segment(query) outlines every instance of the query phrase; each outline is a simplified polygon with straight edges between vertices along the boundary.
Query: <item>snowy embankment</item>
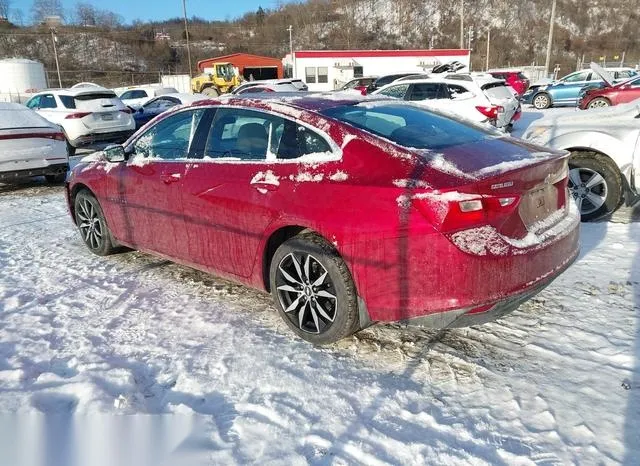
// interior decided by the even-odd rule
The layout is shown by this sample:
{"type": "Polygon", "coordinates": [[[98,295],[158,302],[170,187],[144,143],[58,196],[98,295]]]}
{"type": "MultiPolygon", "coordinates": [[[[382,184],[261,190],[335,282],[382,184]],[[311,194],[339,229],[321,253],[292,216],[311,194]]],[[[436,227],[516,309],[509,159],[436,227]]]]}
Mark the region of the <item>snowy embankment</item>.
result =
{"type": "Polygon", "coordinates": [[[593,224],[582,226],[583,250],[577,263],[550,287],[503,321],[474,328],[438,332],[398,326],[374,327],[329,348],[315,348],[295,338],[277,315],[268,296],[145,254],[132,252],[104,258],[93,256],[83,245],[66,212],[62,189],[37,185],[0,194],[0,413],[19,413],[19,417],[0,416],[0,429],[10,427],[0,438],[0,464],[19,465],[40,446],[49,450],[43,464],[87,465],[110,464],[106,459],[120,454],[117,464],[158,465],[164,457],[172,464],[454,464],[638,464],[640,460],[640,224],[593,224]],[[67,458],[59,464],[49,461],[58,454],[67,458]],[[145,434],[132,436],[131,423],[145,434]],[[23,428],[30,423],[40,424],[40,430],[23,428]]]}

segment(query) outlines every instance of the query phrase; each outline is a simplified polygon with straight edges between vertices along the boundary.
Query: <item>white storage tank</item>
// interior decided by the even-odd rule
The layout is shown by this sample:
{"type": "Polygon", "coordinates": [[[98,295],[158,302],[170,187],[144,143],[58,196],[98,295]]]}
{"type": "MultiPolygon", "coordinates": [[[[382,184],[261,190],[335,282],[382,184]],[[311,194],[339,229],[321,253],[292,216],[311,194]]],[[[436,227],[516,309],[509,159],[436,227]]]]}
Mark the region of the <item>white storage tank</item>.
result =
{"type": "Polygon", "coordinates": [[[30,98],[32,94],[47,88],[46,74],[42,63],[33,60],[17,58],[0,60],[0,101],[24,102],[30,98]]]}

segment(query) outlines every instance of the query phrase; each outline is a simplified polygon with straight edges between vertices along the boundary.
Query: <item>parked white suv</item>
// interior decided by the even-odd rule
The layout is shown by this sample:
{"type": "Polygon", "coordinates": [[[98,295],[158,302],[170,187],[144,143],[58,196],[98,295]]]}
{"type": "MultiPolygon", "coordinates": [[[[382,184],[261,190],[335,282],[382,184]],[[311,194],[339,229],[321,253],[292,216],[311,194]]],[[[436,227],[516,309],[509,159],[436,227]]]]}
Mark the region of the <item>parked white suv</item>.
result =
{"type": "Polygon", "coordinates": [[[490,76],[463,74],[449,74],[445,76],[432,75],[427,78],[395,81],[373,92],[373,94],[378,94],[413,102],[428,107],[454,113],[470,120],[480,122],[486,122],[506,131],[510,131],[514,122],[520,117],[521,107],[517,99],[502,80],[498,80],[490,76]]]}
{"type": "Polygon", "coordinates": [[[44,175],[49,182],[60,182],[64,181],[68,167],[68,159],[65,138],[60,127],[52,123],[20,104],[1,102],[0,107],[0,182],[9,182],[17,179],[44,175]]]}
{"type": "Polygon", "coordinates": [[[118,96],[124,104],[134,109],[140,108],[150,100],[158,96],[168,94],[179,93],[176,89],[172,87],[148,86],[131,87],[118,96]]]}
{"type": "Polygon", "coordinates": [[[121,142],[127,139],[135,129],[135,122],[129,110],[116,95],[113,91],[103,88],[86,87],[82,88],[47,90],[35,95],[26,103],[27,107],[35,111],[48,120],[62,127],[68,143],[69,155],[74,155],[76,148],[100,142],[121,142]]]}

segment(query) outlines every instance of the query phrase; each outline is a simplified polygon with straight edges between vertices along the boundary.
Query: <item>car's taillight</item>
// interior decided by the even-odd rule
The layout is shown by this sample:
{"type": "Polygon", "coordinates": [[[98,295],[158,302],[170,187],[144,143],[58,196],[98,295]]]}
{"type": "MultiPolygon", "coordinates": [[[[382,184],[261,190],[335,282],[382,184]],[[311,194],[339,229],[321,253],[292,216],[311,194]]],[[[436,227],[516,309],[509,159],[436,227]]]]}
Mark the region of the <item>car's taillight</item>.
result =
{"type": "Polygon", "coordinates": [[[516,210],[519,204],[520,198],[514,195],[493,196],[462,194],[445,192],[441,194],[418,195],[412,198],[412,204],[435,226],[443,233],[450,233],[487,225],[496,225],[501,223],[501,219],[505,219],[516,210]]]}
{"type": "Polygon", "coordinates": [[[497,119],[498,113],[504,112],[504,108],[501,106],[494,105],[492,106],[476,106],[476,109],[485,116],[490,119],[497,119]]]}
{"type": "Polygon", "coordinates": [[[51,133],[47,135],[45,135],[45,138],[51,139],[59,141],[65,141],[65,136],[63,133],[59,132],[60,133],[51,133]]]}
{"type": "Polygon", "coordinates": [[[91,115],[92,112],[76,112],[78,113],[73,113],[66,116],[65,119],[80,119],[85,117],[86,116],[91,115]]]}

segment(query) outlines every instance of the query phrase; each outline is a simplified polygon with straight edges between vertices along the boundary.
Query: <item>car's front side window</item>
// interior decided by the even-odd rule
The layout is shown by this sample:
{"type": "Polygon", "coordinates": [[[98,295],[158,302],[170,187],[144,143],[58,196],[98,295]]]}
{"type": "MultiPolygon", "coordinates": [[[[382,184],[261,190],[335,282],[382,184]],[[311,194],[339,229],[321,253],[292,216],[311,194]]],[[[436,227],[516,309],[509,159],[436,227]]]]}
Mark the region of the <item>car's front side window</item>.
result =
{"type": "Polygon", "coordinates": [[[40,96],[36,96],[32,98],[26,103],[26,106],[31,109],[35,109],[39,108],[40,98],[40,96]]]}
{"type": "Polygon", "coordinates": [[[134,149],[135,157],[156,158],[167,160],[183,159],[188,157],[195,134],[201,119],[205,112],[205,109],[198,109],[178,113],[165,118],[149,129],[134,142],[134,149]]]}
{"type": "Polygon", "coordinates": [[[567,76],[564,80],[565,83],[571,83],[584,81],[588,81],[589,79],[590,72],[580,72],[572,75],[567,76]]]}

